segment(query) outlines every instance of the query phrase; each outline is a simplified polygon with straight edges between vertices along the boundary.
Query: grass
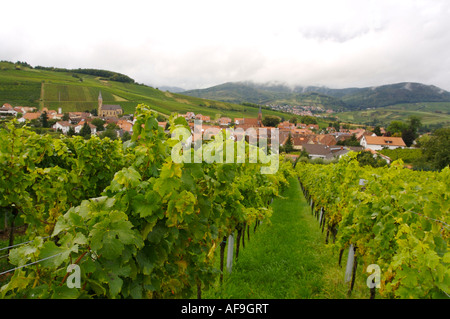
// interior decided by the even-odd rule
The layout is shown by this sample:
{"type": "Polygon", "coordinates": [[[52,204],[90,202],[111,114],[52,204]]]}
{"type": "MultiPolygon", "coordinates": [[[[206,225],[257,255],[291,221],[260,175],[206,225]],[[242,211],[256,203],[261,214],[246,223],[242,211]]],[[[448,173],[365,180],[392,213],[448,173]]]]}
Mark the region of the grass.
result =
{"type": "MultiPolygon", "coordinates": [[[[285,198],[274,200],[273,205],[274,212],[270,223],[265,223],[259,227],[255,233],[251,232],[250,242],[246,242],[245,250],[241,248],[238,260],[233,266],[233,270],[231,274],[225,271],[223,285],[217,284],[204,294],[204,298],[222,299],[346,299],[350,283],[344,283],[345,265],[345,257],[343,257],[342,268],[338,266],[338,253],[325,245],[325,238],[319,228],[317,220],[312,216],[311,211],[302,194],[297,179],[291,179],[291,186],[284,194],[285,198]]],[[[366,276],[363,272],[362,266],[358,267],[355,285],[351,298],[364,299],[369,298],[369,290],[365,284],[366,276]]]]}
{"type": "Polygon", "coordinates": [[[442,123],[447,125],[450,124],[450,102],[425,102],[423,103],[412,103],[400,104],[391,106],[368,110],[348,112],[338,113],[334,114],[341,120],[356,123],[366,124],[371,123],[375,120],[383,125],[387,126],[390,122],[395,120],[406,121],[408,117],[413,115],[421,118],[422,124],[426,125],[442,123]]]}
{"type": "Polygon", "coordinates": [[[21,105],[34,106],[38,106],[37,100],[39,99],[40,95],[41,87],[40,83],[33,82],[29,81],[9,81],[0,79],[0,100],[1,105],[8,103],[15,106],[21,105]]]}

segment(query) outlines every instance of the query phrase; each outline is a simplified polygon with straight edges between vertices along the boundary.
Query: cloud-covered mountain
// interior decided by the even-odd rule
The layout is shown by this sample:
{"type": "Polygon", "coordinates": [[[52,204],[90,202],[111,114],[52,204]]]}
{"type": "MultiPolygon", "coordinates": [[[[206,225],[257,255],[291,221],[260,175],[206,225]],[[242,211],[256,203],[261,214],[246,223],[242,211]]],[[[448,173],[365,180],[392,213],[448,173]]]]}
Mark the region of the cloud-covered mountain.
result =
{"type": "Polygon", "coordinates": [[[337,110],[350,110],[381,107],[403,103],[434,102],[450,102],[450,93],[436,86],[410,82],[391,84],[374,87],[334,89],[326,87],[312,86],[289,86],[282,83],[273,82],[265,83],[243,82],[230,82],[204,89],[186,91],[182,94],[198,97],[222,101],[237,103],[253,103],[265,105],[270,104],[280,104],[285,103],[301,105],[306,105],[309,103],[317,103],[329,108],[337,110]]]}

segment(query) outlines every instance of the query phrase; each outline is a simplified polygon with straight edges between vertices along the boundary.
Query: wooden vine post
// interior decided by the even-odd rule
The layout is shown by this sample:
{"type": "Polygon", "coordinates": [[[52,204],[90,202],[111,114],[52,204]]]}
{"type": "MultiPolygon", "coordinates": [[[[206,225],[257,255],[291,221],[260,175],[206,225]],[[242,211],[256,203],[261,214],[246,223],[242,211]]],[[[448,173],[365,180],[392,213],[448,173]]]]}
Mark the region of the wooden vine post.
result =
{"type": "Polygon", "coordinates": [[[227,271],[231,274],[232,270],[233,260],[234,242],[234,231],[233,233],[229,235],[228,240],[227,260],[226,267],[227,267],[227,271]]]}
{"type": "MultiPolygon", "coordinates": [[[[357,266],[357,264],[356,247],[352,244],[351,243],[349,250],[346,269],[345,278],[345,282],[347,282],[351,281],[350,287],[348,292],[348,296],[350,297],[354,286],[356,274],[357,266]]],[[[361,191],[365,190],[365,185],[367,181],[363,179],[359,179],[359,186],[361,186],[361,191]]]]}

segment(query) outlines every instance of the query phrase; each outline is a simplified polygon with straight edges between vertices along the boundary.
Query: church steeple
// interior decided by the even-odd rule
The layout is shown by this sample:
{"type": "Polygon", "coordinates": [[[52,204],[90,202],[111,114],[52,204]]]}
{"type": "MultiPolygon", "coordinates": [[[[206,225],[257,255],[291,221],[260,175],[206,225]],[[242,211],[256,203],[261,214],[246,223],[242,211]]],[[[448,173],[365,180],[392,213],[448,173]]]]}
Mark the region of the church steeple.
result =
{"type": "Polygon", "coordinates": [[[101,91],[99,91],[98,102],[98,116],[101,116],[102,106],[103,101],[101,93],[101,91]]]}

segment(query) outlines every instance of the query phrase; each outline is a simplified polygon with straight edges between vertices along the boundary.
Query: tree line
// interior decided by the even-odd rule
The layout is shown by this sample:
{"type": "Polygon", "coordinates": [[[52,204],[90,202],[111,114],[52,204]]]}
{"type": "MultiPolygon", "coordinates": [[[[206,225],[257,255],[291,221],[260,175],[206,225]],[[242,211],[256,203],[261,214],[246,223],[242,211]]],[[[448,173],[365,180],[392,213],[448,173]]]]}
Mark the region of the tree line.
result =
{"type": "Polygon", "coordinates": [[[101,77],[108,80],[127,83],[135,83],[135,80],[126,75],[119,73],[111,71],[98,69],[81,69],[83,68],[73,69],[60,68],[52,67],[36,66],[35,69],[52,71],[59,72],[63,72],[79,74],[83,74],[97,76],[101,77]]]}

